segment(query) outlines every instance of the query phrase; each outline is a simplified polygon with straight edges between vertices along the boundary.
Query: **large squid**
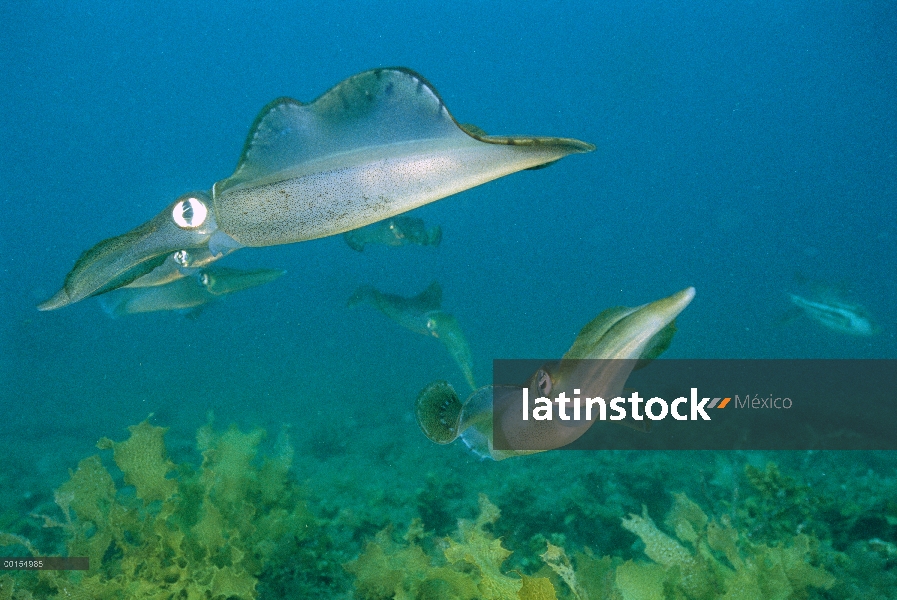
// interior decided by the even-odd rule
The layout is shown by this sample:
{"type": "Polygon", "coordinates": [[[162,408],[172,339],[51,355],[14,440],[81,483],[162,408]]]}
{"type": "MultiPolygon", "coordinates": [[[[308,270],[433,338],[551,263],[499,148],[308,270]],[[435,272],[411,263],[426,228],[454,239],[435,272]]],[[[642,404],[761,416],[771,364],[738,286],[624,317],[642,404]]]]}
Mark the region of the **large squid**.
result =
{"type": "Polygon", "coordinates": [[[338,84],[308,105],[286,97],[274,100],[261,111],[251,128],[236,170],[231,176],[214,184],[210,191],[196,191],[181,196],[154,219],[125,234],[101,242],[81,255],[59,292],[37,308],[49,311],[129,284],[158,268],[175,252],[217,257],[244,246],[267,246],[299,242],[346,232],[393,216],[509,174],[550,164],[569,154],[592,151],[594,146],[574,139],[524,136],[489,136],[473,126],[459,126],[434,88],[420,75],[405,68],[385,68],[362,72],[338,84]]]}
{"type": "MultiPolygon", "coordinates": [[[[568,351],[557,364],[544,366],[536,371],[524,385],[532,397],[565,394],[569,397],[576,395],[610,398],[620,395],[631,372],[639,363],[659,356],[669,345],[675,331],[674,320],[694,298],[695,290],[690,287],[668,297],[635,308],[617,307],[605,310],[583,328],[568,351]]],[[[521,386],[485,386],[475,391],[462,402],[450,384],[437,380],[422,390],[414,404],[417,421],[425,435],[438,444],[448,444],[460,437],[473,452],[482,457],[497,460],[560,448],[578,439],[593,425],[595,419],[576,422],[520,420],[519,403],[503,401],[506,396],[520,397],[521,386]],[[502,429],[505,449],[494,445],[494,432],[498,428],[502,429]]]]}

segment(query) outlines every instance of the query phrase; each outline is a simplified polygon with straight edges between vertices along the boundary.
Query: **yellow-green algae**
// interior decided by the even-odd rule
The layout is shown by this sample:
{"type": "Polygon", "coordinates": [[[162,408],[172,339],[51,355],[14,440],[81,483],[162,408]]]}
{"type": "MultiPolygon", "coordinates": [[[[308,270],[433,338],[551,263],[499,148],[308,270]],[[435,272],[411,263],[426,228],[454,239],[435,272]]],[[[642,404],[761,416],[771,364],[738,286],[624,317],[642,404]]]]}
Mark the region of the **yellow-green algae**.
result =
{"type": "MultiPolygon", "coordinates": [[[[710,520],[700,508],[683,494],[674,494],[675,502],[666,519],[666,525],[675,533],[676,539],[661,531],[648,516],[646,509],[641,516],[633,515],[623,519],[623,527],[639,536],[645,546],[645,554],[663,568],[644,572],[644,578],[662,586],[669,598],[721,598],[727,600],[782,600],[806,598],[808,588],[831,589],[836,579],[822,568],[810,563],[818,561],[818,541],[806,535],[799,534],[775,546],[751,543],[738,533],[724,516],[720,521],[710,520]]],[[[627,595],[628,584],[622,586],[619,578],[617,584],[626,599],[637,595],[627,595]]]]}
{"type": "MultiPolygon", "coordinates": [[[[235,427],[217,433],[210,424],[198,430],[197,446],[204,456],[200,468],[175,464],[169,459],[164,442],[165,429],[146,422],[130,427],[130,438],[118,443],[103,437],[96,446],[103,450],[112,450],[114,462],[123,473],[125,486],[119,488],[97,454],[82,460],[66,482],[56,490],[55,500],[63,515],[61,521],[45,517],[46,524],[62,528],[67,536],[66,551],[69,556],[89,556],[90,571],[39,571],[14,580],[9,574],[0,579],[0,599],[52,598],[117,599],[256,599],[258,578],[277,552],[302,542],[314,528],[313,520],[288,477],[293,451],[285,437],[281,439],[276,455],[257,462],[257,448],[265,434],[260,428],[244,434],[235,427]]],[[[20,543],[7,534],[0,542],[5,545],[20,543]]]]}
{"type": "Polygon", "coordinates": [[[680,467],[681,455],[634,456],[643,463],[617,467],[608,458],[549,494],[522,472],[502,479],[484,477],[464,486],[461,477],[431,475],[401,511],[402,493],[391,501],[359,494],[354,500],[326,490],[315,509],[325,518],[313,520],[306,511],[297,486],[286,474],[293,453],[283,436],[270,459],[259,457],[263,432],[202,428],[197,437],[201,465],[175,464],[164,447],[164,429],[142,423],[122,442],[101,441],[102,457],[86,458],[56,492],[57,512],[46,493],[17,519],[6,517],[0,543],[6,555],[87,554],[103,562],[87,573],[10,572],[0,576],[0,599],[75,598],[253,598],[502,598],[548,599],[709,598],[892,598],[895,587],[894,480],[870,470],[847,488],[820,485],[846,479],[836,470],[830,478],[806,476],[844,465],[823,454],[781,455],[817,469],[803,469],[749,466],[712,482],[680,467]],[[455,516],[473,514],[469,495],[474,485],[497,495],[504,515],[483,498],[478,519],[458,522],[455,516]],[[419,514],[402,540],[388,527],[362,548],[363,538],[390,522],[406,523],[419,514]],[[670,486],[686,490],[701,506],[682,496],[656,492],[670,486]],[[653,523],[640,503],[647,501],[652,515],[669,513],[663,523],[653,523]]]}
{"type": "Polygon", "coordinates": [[[499,518],[500,512],[484,495],[480,495],[480,516],[474,521],[460,520],[455,537],[442,540],[427,539],[420,527],[419,520],[412,524],[402,543],[393,541],[391,527],[381,531],[356,560],[346,565],[346,569],[356,575],[356,595],[361,598],[380,600],[384,599],[505,600],[555,600],[554,588],[546,578],[527,578],[504,572],[501,567],[511,552],[502,547],[501,540],[495,538],[485,529],[499,518]],[[435,547],[428,554],[422,544],[435,547]]]}
{"type": "Polygon", "coordinates": [[[380,532],[346,568],[356,576],[356,596],[365,600],[442,598],[464,600],[479,598],[491,600],[553,600],[571,598],[577,600],[662,600],[666,599],[791,600],[807,599],[809,588],[830,589],[836,578],[816,564],[816,539],[800,534],[779,545],[753,544],[737,533],[726,518],[712,519],[683,494],[677,494],[665,524],[676,536],[662,532],[646,514],[623,518],[622,526],[640,538],[650,562],[608,557],[597,559],[588,549],[569,558],[563,548],[547,542],[541,570],[531,576],[503,570],[503,565],[512,553],[487,530],[499,519],[499,510],[484,496],[480,495],[480,515],[476,521],[460,520],[455,535],[441,539],[426,536],[417,521],[400,542],[393,540],[391,527],[380,532]]]}

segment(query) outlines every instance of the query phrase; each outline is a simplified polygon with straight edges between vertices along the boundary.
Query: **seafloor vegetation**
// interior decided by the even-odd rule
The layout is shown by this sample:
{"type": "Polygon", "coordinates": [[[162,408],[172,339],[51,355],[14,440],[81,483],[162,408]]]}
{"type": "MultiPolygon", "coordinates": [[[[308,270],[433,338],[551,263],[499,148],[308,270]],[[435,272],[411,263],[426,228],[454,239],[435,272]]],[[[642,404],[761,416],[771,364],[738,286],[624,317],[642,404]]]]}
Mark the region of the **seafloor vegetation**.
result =
{"type": "MultiPolygon", "coordinates": [[[[893,598],[897,595],[897,482],[891,454],[797,453],[779,455],[780,463],[756,461],[760,454],[593,452],[574,476],[555,460],[527,456],[527,468],[500,472],[503,481],[483,481],[490,498],[461,469],[430,474],[410,488],[372,476],[375,486],[342,486],[333,478],[323,487],[295,476],[307,464],[337,461],[343,447],[310,442],[298,456],[284,432],[270,440],[261,429],[216,431],[211,422],[197,431],[195,448],[165,448],[165,429],[146,422],[133,426],[126,441],[99,440],[101,453],[82,459],[50,497],[4,498],[0,539],[4,554],[90,556],[91,571],[8,571],[0,576],[0,599],[61,598],[233,599],[238,598],[485,599],[722,599],[893,598]],[[696,464],[714,464],[712,471],[695,468],[696,464]]],[[[395,461],[394,446],[384,445],[375,460],[395,461]]],[[[333,463],[323,472],[353,474],[333,463]]]]}

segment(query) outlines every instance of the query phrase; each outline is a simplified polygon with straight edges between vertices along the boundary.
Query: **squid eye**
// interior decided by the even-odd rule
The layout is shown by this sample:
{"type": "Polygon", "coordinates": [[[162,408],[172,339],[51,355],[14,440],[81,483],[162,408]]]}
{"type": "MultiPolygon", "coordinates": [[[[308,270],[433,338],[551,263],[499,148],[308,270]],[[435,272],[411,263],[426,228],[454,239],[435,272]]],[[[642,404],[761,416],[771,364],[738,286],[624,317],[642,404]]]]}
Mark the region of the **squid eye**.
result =
{"type": "Polygon", "coordinates": [[[550,394],[552,387],[552,383],[550,375],[544,370],[540,369],[536,376],[536,383],[539,391],[544,397],[550,394]]]}
{"type": "Polygon", "coordinates": [[[189,263],[190,259],[189,253],[184,249],[176,251],[173,255],[173,260],[179,265],[183,267],[187,267],[189,263]]]}
{"type": "Polygon", "coordinates": [[[202,286],[208,288],[211,283],[208,273],[202,273],[200,276],[200,282],[202,286]]]}
{"type": "Polygon", "coordinates": [[[191,196],[187,196],[175,204],[171,214],[174,221],[179,227],[187,229],[196,228],[204,224],[208,215],[208,211],[205,204],[198,198],[191,196]]]}

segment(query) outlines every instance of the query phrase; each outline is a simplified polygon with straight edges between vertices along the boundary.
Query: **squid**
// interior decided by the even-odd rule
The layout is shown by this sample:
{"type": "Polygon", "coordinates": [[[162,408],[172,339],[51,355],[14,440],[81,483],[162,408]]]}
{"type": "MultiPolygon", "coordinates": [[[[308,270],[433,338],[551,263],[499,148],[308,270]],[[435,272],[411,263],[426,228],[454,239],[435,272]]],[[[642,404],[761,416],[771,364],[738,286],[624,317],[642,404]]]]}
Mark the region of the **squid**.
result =
{"type": "MultiPolygon", "coordinates": [[[[657,357],[667,349],[675,332],[674,320],[694,299],[695,289],[690,287],[673,295],[635,308],[616,307],[605,310],[583,328],[568,351],[558,363],[541,367],[524,384],[532,397],[565,394],[571,397],[576,395],[610,398],[620,395],[631,372],[642,363],[657,357]]],[[[477,456],[498,460],[560,448],[578,439],[593,425],[595,419],[578,422],[520,420],[519,403],[503,401],[504,397],[520,397],[521,386],[485,386],[477,389],[462,402],[451,385],[444,381],[435,381],[421,391],[415,402],[415,415],[420,428],[430,440],[439,444],[448,444],[460,438],[477,456]],[[496,428],[501,428],[505,443],[498,449],[493,441],[496,428]]]]}
{"type": "Polygon", "coordinates": [[[274,281],[286,272],[281,269],[264,269],[246,270],[215,266],[199,269],[195,273],[175,278],[168,282],[137,287],[125,286],[99,298],[102,307],[109,316],[114,318],[133,314],[162,311],[176,311],[191,315],[197,316],[204,306],[231,294],[274,281]]]}
{"type": "Polygon", "coordinates": [[[422,293],[410,298],[381,292],[369,285],[360,286],[350,298],[347,305],[351,308],[365,302],[369,303],[399,325],[412,331],[439,339],[461,371],[473,391],[477,389],[473,373],[473,361],[469,345],[457,320],[454,316],[441,310],[442,289],[439,283],[434,281],[422,293]]]}
{"type": "Polygon", "coordinates": [[[365,246],[369,244],[377,244],[392,247],[398,247],[412,244],[422,246],[439,246],[442,238],[442,229],[439,225],[427,228],[423,220],[419,218],[403,215],[378,222],[360,229],[344,233],[343,237],[349,247],[358,252],[364,251],[365,246]]]}
{"type": "Polygon", "coordinates": [[[251,127],[235,172],[206,191],[193,191],[179,197],[152,220],[124,234],[102,241],[82,254],[57,293],[37,308],[50,311],[130,284],[159,268],[176,252],[219,257],[242,247],[260,247],[300,242],[343,233],[404,213],[423,205],[521,170],[541,168],[571,154],[590,152],[595,146],[575,139],[525,136],[490,136],[473,126],[462,126],[453,118],[435,88],[422,76],[407,68],[379,68],[351,76],[308,104],[288,98],[278,98],[264,107],[251,127]]]}

